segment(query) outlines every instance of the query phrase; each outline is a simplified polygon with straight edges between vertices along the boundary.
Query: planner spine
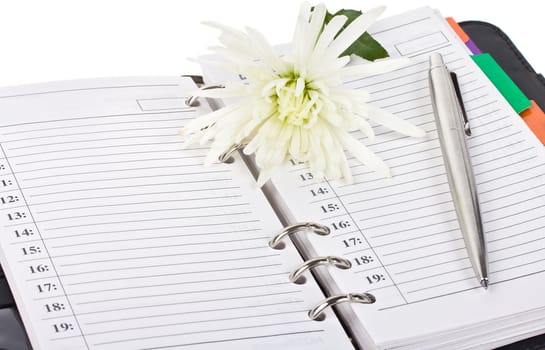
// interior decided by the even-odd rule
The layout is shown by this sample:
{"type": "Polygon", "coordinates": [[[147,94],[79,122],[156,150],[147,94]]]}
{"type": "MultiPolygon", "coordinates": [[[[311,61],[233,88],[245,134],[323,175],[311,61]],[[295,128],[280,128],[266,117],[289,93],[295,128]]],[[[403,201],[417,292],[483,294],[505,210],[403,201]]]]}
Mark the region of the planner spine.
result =
{"type": "MultiPolygon", "coordinates": [[[[372,304],[377,300],[372,293],[348,293],[333,295],[326,298],[319,302],[316,306],[309,310],[308,315],[311,320],[320,321],[325,318],[323,311],[340,303],[353,303],[372,304]]],[[[304,273],[322,265],[331,265],[341,269],[350,269],[352,265],[349,260],[336,256],[317,256],[308,258],[299,266],[289,274],[289,281],[296,284],[301,284],[305,283],[304,273]]],[[[331,231],[329,227],[318,223],[310,222],[301,222],[287,226],[269,241],[269,246],[273,249],[282,249],[286,246],[282,241],[287,236],[302,232],[311,232],[318,235],[329,235],[331,231]]],[[[246,141],[238,144],[233,145],[218,157],[218,161],[222,163],[232,163],[234,159],[232,155],[246,146],[246,141]]],[[[190,107],[194,107],[199,105],[198,96],[192,95],[186,101],[186,105],[190,107]]],[[[203,85],[198,88],[204,90],[220,88],[225,87],[222,85],[203,85]]]]}

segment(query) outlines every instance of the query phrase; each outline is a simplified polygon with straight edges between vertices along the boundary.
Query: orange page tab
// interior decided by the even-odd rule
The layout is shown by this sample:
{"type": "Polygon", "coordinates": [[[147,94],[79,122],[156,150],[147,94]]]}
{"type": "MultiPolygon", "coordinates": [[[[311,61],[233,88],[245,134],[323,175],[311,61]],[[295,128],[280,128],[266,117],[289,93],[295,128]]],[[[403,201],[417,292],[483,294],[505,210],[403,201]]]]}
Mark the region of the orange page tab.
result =
{"type": "Polygon", "coordinates": [[[534,100],[530,100],[531,102],[531,107],[524,111],[520,113],[521,116],[526,123],[530,129],[543,144],[545,144],[545,113],[541,109],[535,102],[534,100]]]}
{"type": "Polygon", "coordinates": [[[464,43],[468,42],[470,39],[469,37],[459,25],[452,17],[447,17],[446,20],[448,23],[460,38],[464,43]]]}

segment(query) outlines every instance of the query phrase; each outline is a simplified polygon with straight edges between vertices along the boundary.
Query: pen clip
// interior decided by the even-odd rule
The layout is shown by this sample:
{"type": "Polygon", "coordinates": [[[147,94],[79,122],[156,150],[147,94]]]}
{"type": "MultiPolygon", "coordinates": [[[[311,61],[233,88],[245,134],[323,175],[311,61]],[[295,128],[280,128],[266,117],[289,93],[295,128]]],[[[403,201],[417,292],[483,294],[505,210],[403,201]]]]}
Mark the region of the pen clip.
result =
{"type": "Polygon", "coordinates": [[[468,136],[472,135],[471,134],[471,130],[470,130],[468,118],[464,106],[460,89],[456,73],[452,72],[448,72],[450,73],[451,80],[452,80],[455,92],[458,102],[463,120],[462,119],[465,134],[468,136]]]}

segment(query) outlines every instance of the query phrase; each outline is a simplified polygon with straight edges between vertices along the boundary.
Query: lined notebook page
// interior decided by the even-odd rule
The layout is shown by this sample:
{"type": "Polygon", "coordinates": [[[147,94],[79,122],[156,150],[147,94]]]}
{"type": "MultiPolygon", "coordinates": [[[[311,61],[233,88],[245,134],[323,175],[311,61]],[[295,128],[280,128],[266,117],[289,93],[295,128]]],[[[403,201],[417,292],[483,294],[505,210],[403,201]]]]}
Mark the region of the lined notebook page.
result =
{"type": "MultiPolygon", "coordinates": [[[[350,160],[355,183],[349,185],[337,182],[314,183],[304,165],[289,165],[273,181],[298,220],[313,220],[329,225],[334,233],[326,238],[309,237],[322,255],[336,254],[350,258],[354,267],[348,271],[331,270],[345,291],[371,291],[378,300],[373,306],[354,306],[363,323],[377,342],[393,344],[396,339],[420,336],[428,332],[439,331],[471,322],[484,322],[490,319],[544,306],[545,236],[545,218],[542,214],[545,207],[545,157],[542,146],[469,58],[467,50],[441,18],[430,9],[422,9],[377,23],[371,31],[378,41],[385,45],[392,56],[404,55],[414,59],[412,64],[389,74],[346,82],[352,88],[364,88],[371,92],[372,103],[408,120],[426,130],[427,136],[423,139],[406,137],[379,126],[375,127],[376,141],[371,144],[359,133],[354,134],[390,165],[393,178],[383,179],[355,160],[350,160]],[[486,291],[479,287],[466,252],[450,193],[434,119],[428,85],[428,56],[434,50],[443,54],[449,68],[458,74],[473,136],[468,141],[479,193],[490,263],[490,289],[486,291]]],[[[505,330],[507,336],[512,329],[505,330]]]]}
{"type": "Polygon", "coordinates": [[[323,297],[312,281],[302,286],[289,283],[287,274],[302,262],[293,247],[282,250],[271,250],[266,242],[282,228],[241,160],[229,165],[202,166],[207,147],[181,150],[181,139],[177,132],[187,121],[207,109],[185,108],[186,93],[196,88],[188,78],[129,79],[104,79],[46,84],[0,89],[0,210],[2,266],[7,275],[34,349],[208,349],[212,347],[239,349],[271,348],[330,349],[340,344],[347,349],[352,347],[332,313],[324,322],[310,321],[306,312],[323,297]]]}

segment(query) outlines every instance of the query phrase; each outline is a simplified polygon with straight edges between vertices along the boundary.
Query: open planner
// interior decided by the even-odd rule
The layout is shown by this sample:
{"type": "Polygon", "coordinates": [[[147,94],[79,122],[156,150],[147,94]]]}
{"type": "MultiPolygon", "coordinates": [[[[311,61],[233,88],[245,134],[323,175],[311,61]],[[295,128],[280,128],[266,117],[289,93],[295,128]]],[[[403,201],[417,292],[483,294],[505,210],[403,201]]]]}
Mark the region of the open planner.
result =
{"type": "MultiPolygon", "coordinates": [[[[467,49],[440,15],[427,7],[377,22],[369,31],[394,56],[409,56],[413,63],[393,72],[345,83],[371,92],[373,103],[427,130],[425,139],[409,138],[376,126],[376,141],[359,138],[390,165],[393,178],[382,178],[351,158],[354,183],[316,182],[304,164],[287,163],[263,189],[257,187],[252,159],[235,153],[233,163],[203,166],[207,145],[184,149],[178,132],[189,120],[214,108],[203,101],[195,108],[184,104],[197,85],[188,77],[106,78],[0,88],[0,257],[33,349],[366,349],[485,349],[505,344],[545,332],[545,216],[545,149],[469,57],[467,49]],[[480,199],[490,263],[490,287],[483,291],[474,275],[454,210],[435,124],[428,85],[428,53],[441,51],[450,70],[457,72],[473,135],[468,140],[480,199]],[[326,308],[324,320],[310,320],[308,312],[328,297],[352,292],[373,295],[374,304],[340,303],[334,310],[326,308]],[[349,260],[350,270],[321,264],[295,284],[287,277],[309,259],[330,256],[349,260]],[[315,235],[311,227],[283,238],[283,249],[272,249],[268,242],[287,227],[304,221],[328,227],[330,235],[315,235]]],[[[218,83],[230,77],[226,73],[205,69],[205,82],[218,83]]]]}

